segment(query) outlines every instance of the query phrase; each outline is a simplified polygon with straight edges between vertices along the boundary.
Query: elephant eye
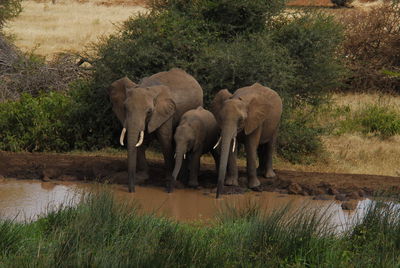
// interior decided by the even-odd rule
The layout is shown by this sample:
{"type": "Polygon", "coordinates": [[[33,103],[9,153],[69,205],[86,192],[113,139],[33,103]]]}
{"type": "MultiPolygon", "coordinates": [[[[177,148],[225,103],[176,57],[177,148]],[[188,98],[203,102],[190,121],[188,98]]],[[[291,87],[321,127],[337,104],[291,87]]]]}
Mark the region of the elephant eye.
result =
{"type": "Polygon", "coordinates": [[[147,115],[151,115],[153,111],[151,110],[153,109],[148,109],[147,111],[147,115]]]}

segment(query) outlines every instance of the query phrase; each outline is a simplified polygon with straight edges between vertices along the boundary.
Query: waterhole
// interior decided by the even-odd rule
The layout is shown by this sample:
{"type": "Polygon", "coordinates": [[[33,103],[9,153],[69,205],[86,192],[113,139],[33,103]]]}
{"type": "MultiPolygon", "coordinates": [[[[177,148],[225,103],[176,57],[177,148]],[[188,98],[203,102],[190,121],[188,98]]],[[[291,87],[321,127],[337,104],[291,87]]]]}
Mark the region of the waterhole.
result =
{"type": "MultiPolygon", "coordinates": [[[[358,201],[357,208],[352,211],[342,211],[341,203],[333,200],[312,200],[312,197],[308,197],[267,192],[250,192],[243,194],[227,195],[220,199],[215,199],[215,194],[207,190],[177,189],[172,193],[166,193],[163,188],[149,187],[137,187],[135,193],[128,193],[126,187],[122,185],[108,185],[118,201],[133,201],[143,213],[153,213],[186,222],[195,221],[206,222],[214,220],[218,213],[232,207],[241,207],[251,204],[256,204],[264,212],[272,211],[283,207],[289,204],[292,210],[307,208],[330,216],[330,220],[339,230],[343,229],[364,213],[365,208],[373,201],[366,199],[358,201]]],[[[93,183],[42,182],[35,180],[4,179],[0,183],[0,219],[9,219],[17,221],[31,221],[61,206],[74,206],[80,201],[84,192],[97,190],[100,186],[93,183]]]]}

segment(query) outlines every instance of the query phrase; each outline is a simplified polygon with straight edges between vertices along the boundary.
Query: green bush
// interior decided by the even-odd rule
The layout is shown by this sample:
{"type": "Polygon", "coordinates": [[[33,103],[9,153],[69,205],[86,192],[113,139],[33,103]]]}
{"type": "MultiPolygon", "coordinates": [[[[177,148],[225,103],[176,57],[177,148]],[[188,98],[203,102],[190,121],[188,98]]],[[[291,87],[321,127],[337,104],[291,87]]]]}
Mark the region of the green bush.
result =
{"type": "Polygon", "coordinates": [[[36,98],[26,93],[22,95],[19,101],[9,101],[0,104],[0,137],[0,150],[4,150],[17,151],[21,150],[34,151],[46,151],[51,150],[60,151],[64,151],[70,148],[67,138],[69,136],[68,129],[65,128],[65,123],[67,120],[67,115],[71,100],[61,93],[51,92],[47,94],[43,94],[36,98]]]}
{"type": "Polygon", "coordinates": [[[396,135],[400,134],[400,113],[392,107],[379,104],[370,104],[357,111],[351,111],[350,107],[348,106],[338,109],[341,116],[345,116],[343,120],[339,121],[338,126],[335,132],[337,134],[341,134],[351,132],[360,132],[366,135],[370,135],[371,134],[380,137],[384,139],[396,135]]]}
{"type": "Polygon", "coordinates": [[[274,40],[286,49],[290,60],[294,68],[292,72],[292,82],[288,88],[284,88],[287,97],[293,101],[297,102],[296,106],[302,106],[305,102],[314,105],[318,105],[324,103],[331,89],[339,87],[345,74],[342,60],[338,55],[337,50],[343,40],[343,30],[342,26],[338,24],[332,16],[327,16],[326,14],[314,11],[303,14],[295,15],[293,20],[289,20],[281,25],[273,32],[274,40]]]}
{"type": "Polygon", "coordinates": [[[316,159],[323,150],[323,146],[320,137],[324,132],[323,128],[312,125],[313,119],[304,115],[296,115],[284,119],[281,125],[277,145],[277,151],[280,156],[292,163],[296,163],[309,164],[315,161],[316,159]]]}
{"type": "Polygon", "coordinates": [[[100,96],[93,91],[90,83],[83,80],[79,80],[71,85],[70,91],[66,92],[42,92],[37,97],[24,93],[19,100],[0,103],[0,150],[19,151],[55,151],[59,152],[77,149],[84,150],[94,150],[111,146],[116,144],[117,138],[113,138],[113,134],[118,135],[118,133],[113,133],[113,129],[117,129],[118,120],[103,120],[110,115],[105,113],[110,105],[105,96],[100,96]],[[99,100],[104,100],[103,106],[99,106],[99,100]]]}
{"type": "Polygon", "coordinates": [[[362,128],[362,133],[373,133],[383,138],[387,138],[400,133],[400,114],[394,110],[389,108],[376,105],[372,105],[367,107],[361,111],[358,119],[362,128]]]}
{"type": "Polygon", "coordinates": [[[221,42],[209,45],[203,52],[202,56],[197,58],[193,64],[194,76],[198,78],[200,83],[204,89],[205,103],[208,104],[220,89],[227,88],[232,92],[238,88],[250,85],[256,82],[266,85],[278,91],[281,91],[294,87],[294,79],[293,74],[296,67],[291,60],[287,50],[275,42],[270,34],[267,33],[263,34],[255,34],[248,37],[239,37],[229,43],[221,42]]]}

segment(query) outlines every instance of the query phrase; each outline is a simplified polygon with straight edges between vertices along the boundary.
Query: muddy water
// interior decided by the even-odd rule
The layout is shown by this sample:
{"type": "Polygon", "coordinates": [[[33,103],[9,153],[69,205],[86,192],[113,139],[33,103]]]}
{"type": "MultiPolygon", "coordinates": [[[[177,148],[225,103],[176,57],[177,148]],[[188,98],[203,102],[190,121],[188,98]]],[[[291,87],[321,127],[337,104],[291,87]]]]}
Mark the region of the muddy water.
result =
{"type": "MultiPolygon", "coordinates": [[[[132,194],[128,193],[126,187],[113,184],[111,188],[118,200],[127,201],[133,201],[145,212],[151,212],[174,218],[181,221],[208,221],[214,219],[218,212],[228,206],[242,207],[250,203],[257,203],[265,212],[290,204],[293,209],[304,207],[314,209],[332,215],[332,221],[342,229],[351,222],[355,215],[359,215],[371,200],[360,201],[356,210],[350,213],[342,210],[339,203],[334,201],[320,201],[312,200],[311,197],[306,197],[266,192],[258,193],[248,193],[241,195],[229,195],[217,200],[214,194],[206,190],[177,189],[173,194],[166,193],[163,188],[147,187],[137,187],[136,193],[132,194]]],[[[86,183],[44,182],[36,181],[7,179],[0,182],[0,219],[14,219],[19,221],[32,220],[61,205],[74,205],[79,201],[83,191],[92,191],[97,188],[94,184],[86,183]]]]}

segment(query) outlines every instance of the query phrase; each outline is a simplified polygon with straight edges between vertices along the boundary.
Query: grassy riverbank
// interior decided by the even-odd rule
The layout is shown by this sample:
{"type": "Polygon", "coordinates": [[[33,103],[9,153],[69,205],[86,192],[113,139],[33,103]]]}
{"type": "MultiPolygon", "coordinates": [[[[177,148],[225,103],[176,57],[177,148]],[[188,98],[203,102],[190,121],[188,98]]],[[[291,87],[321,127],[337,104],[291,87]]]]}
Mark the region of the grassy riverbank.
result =
{"type": "Polygon", "coordinates": [[[31,223],[15,223],[7,221],[0,221],[0,267],[123,267],[128,266],[151,267],[271,267],[397,267],[400,263],[400,210],[380,203],[370,207],[368,212],[358,225],[339,236],[334,234],[334,228],[328,224],[327,218],[306,210],[297,211],[294,216],[286,208],[264,216],[257,207],[250,205],[244,209],[226,209],[213,225],[185,224],[151,215],[142,215],[130,205],[124,205],[116,202],[108,191],[88,196],[77,208],[63,208],[31,223]]]}

